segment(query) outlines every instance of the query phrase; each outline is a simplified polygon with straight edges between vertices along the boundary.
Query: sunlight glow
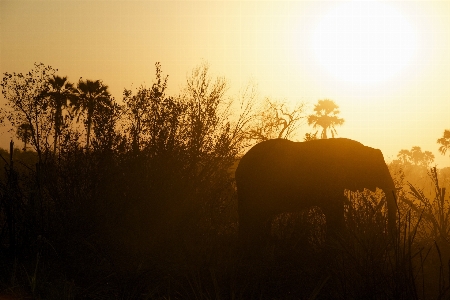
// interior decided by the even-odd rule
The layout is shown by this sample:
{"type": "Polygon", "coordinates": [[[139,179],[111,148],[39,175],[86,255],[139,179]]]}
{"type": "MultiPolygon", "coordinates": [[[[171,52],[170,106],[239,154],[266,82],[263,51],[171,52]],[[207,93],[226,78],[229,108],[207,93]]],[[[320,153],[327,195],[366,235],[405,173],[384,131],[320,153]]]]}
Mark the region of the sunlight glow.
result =
{"type": "Polygon", "coordinates": [[[322,17],[313,31],[311,39],[314,56],[324,70],[340,80],[361,84],[375,84],[389,80],[396,76],[409,65],[416,55],[417,51],[417,37],[414,29],[405,17],[398,11],[384,3],[369,1],[354,1],[337,5],[322,17]]]}

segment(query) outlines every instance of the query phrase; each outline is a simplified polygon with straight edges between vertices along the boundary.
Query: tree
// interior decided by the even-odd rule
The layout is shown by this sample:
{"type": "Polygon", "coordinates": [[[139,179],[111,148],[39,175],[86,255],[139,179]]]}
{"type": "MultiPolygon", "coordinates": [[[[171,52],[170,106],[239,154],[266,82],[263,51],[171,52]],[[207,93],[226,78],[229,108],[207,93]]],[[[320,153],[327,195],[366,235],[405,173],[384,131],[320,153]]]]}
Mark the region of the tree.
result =
{"type": "Polygon", "coordinates": [[[27,145],[27,144],[30,140],[31,139],[32,129],[29,123],[22,123],[17,129],[16,134],[19,139],[24,142],[24,146],[23,150],[26,151],[27,145]]]}
{"type": "Polygon", "coordinates": [[[403,164],[404,165],[411,165],[420,166],[428,168],[430,164],[434,161],[434,155],[429,151],[422,151],[420,146],[414,146],[409,150],[403,149],[398,152],[397,157],[403,164]]]}
{"type": "Polygon", "coordinates": [[[187,78],[185,91],[182,96],[182,102],[186,105],[185,124],[185,132],[187,144],[194,165],[200,156],[214,153],[219,139],[222,134],[228,135],[229,131],[229,123],[228,121],[230,104],[225,97],[227,86],[225,78],[219,77],[213,82],[209,74],[209,65],[205,63],[193,69],[191,76],[187,78]]]}
{"type": "Polygon", "coordinates": [[[254,116],[255,120],[255,123],[248,132],[249,139],[255,140],[258,142],[276,138],[280,138],[289,139],[294,135],[295,131],[300,125],[300,121],[303,117],[302,113],[304,110],[305,104],[301,103],[290,109],[286,103],[273,101],[268,98],[266,98],[263,106],[259,112],[254,116]]]}
{"type": "Polygon", "coordinates": [[[75,90],[72,83],[68,82],[66,77],[62,77],[54,75],[49,81],[50,89],[47,93],[47,95],[51,101],[50,104],[53,110],[54,120],[54,153],[56,153],[56,149],[59,137],[61,133],[61,127],[63,123],[63,116],[62,111],[64,107],[67,107],[68,101],[74,99],[75,90]]]}
{"type": "Polygon", "coordinates": [[[5,107],[0,110],[0,120],[8,120],[13,128],[26,124],[31,129],[30,142],[38,154],[39,162],[42,162],[42,151],[48,147],[48,141],[49,135],[52,129],[52,117],[49,100],[45,95],[49,90],[49,82],[56,70],[41,63],[35,63],[33,69],[26,74],[18,73],[5,73],[1,84],[3,97],[7,101],[5,107]]]}
{"type": "Polygon", "coordinates": [[[449,151],[450,149],[450,130],[444,130],[443,137],[437,140],[437,143],[441,145],[439,148],[439,152],[443,155],[445,155],[448,149],[449,151]]]}
{"type": "Polygon", "coordinates": [[[108,86],[104,85],[100,80],[93,81],[89,80],[83,81],[80,79],[79,83],[78,81],[76,96],[72,104],[73,110],[76,115],[78,115],[78,120],[83,113],[87,114],[85,115],[86,136],[86,149],[89,149],[90,136],[93,119],[94,114],[98,113],[104,107],[110,106],[112,102],[111,100],[111,96],[108,90],[108,86]]]}
{"type": "MultiPolygon", "coordinates": [[[[156,63],[156,79],[151,87],[140,86],[136,92],[124,90],[124,121],[129,145],[133,145],[133,149],[124,156],[124,163],[119,175],[126,174],[121,182],[125,182],[127,199],[130,208],[147,224],[138,228],[147,228],[143,234],[157,237],[144,239],[148,241],[162,239],[166,240],[182,234],[186,239],[193,226],[209,232],[216,227],[217,220],[224,216],[224,207],[231,207],[234,184],[229,172],[239,150],[242,137],[239,133],[245,124],[245,120],[240,120],[245,113],[236,118],[231,118],[230,99],[226,94],[227,87],[225,79],[221,77],[216,78],[210,77],[208,65],[204,64],[194,68],[186,79],[186,84],[178,98],[164,95],[168,76],[161,76],[160,65],[156,63]],[[154,232],[150,232],[151,228],[163,228],[154,232]]],[[[137,234],[141,234],[138,230],[131,230],[137,234]]],[[[119,215],[125,215],[122,209],[119,215]]]]}
{"type": "Polygon", "coordinates": [[[129,134],[129,135],[132,140],[132,147],[133,151],[138,152],[142,145],[141,140],[145,132],[145,122],[146,116],[149,110],[149,102],[147,96],[147,90],[144,86],[140,86],[135,96],[131,90],[124,89],[123,95],[124,109],[125,114],[127,117],[125,120],[127,124],[125,124],[125,132],[129,134]]]}
{"type": "Polygon", "coordinates": [[[121,150],[123,145],[124,137],[121,133],[117,131],[117,125],[119,120],[122,115],[122,106],[118,105],[112,98],[110,105],[100,106],[98,111],[94,114],[92,119],[94,136],[91,141],[91,145],[95,152],[99,151],[104,154],[107,152],[112,153],[111,151],[117,150],[121,150]]]}
{"type": "Polygon", "coordinates": [[[325,99],[323,100],[319,100],[317,104],[314,107],[315,114],[309,115],[308,118],[308,125],[313,125],[313,129],[319,126],[322,127],[321,139],[327,139],[327,130],[329,129],[331,133],[333,138],[334,138],[337,133],[335,126],[340,126],[344,123],[344,119],[338,117],[339,111],[339,107],[333,100],[325,99]]]}
{"type": "Polygon", "coordinates": [[[123,93],[124,111],[126,118],[125,132],[127,132],[132,140],[132,148],[135,153],[144,148],[151,148],[156,151],[172,149],[178,141],[176,141],[181,118],[181,116],[184,112],[184,107],[181,102],[171,97],[166,97],[165,92],[167,85],[168,76],[163,77],[160,63],[156,63],[156,79],[151,88],[147,88],[141,85],[134,96],[131,90],[125,89],[123,93]]]}
{"type": "MultiPolygon", "coordinates": [[[[422,186],[428,190],[429,185],[426,185],[428,174],[430,167],[434,160],[434,155],[429,151],[422,151],[420,146],[413,146],[410,150],[404,149],[400,150],[397,155],[397,159],[394,159],[389,165],[390,170],[396,184],[399,187],[405,186],[406,183],[416,186],[422,186]]],[[[405,190],[399,190],[399,196],[405,196],[405,190]]]]}

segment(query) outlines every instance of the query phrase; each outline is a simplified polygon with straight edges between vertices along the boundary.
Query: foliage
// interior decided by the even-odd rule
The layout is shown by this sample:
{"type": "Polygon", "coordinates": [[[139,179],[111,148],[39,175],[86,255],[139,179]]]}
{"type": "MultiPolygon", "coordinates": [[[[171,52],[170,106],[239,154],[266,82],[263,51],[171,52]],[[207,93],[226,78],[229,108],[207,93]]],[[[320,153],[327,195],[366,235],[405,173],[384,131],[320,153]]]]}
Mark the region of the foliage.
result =
{"type": "Polygon", "coordinates": [[[428,179],[427,171],[429,167],[434,160],[434,155],[428,151],[422,151],[420,147],[414,146],[409,150],[401,149],[397,155],[397,159],[393,160],[389,165],[390,170],[396,185],[400,189],[399,192],[402,196],[406,196],[405,194],[408,188],[408,183],[409,183],[415,186],[419,186],[426,189],[427,194],[432,192],[431,186],[427,185],[428,179]]]}
{"type": "Polygon", "coordinates": [[[49,89],[44,95],[48,97],[50,101],[50,107],[51,107],[54,120],[54,147],[53,151],[56,152],[57,142],[58,144],[58,139],[61,133],[61,128],[64,124],[63,113],[63,108],[67,107],[70,100],[75,101],[75,90],[72,83],[68,82],[67,77],[61,77],[53,74],[53,77],[49,79],[49,89]]]}
{"type": "MultiPolygon", "coordinates": [[[[326,220],[320,209],[315,208],[294,214],[280,216],[272,225],[272,235],[257,262],[244,261],[237,242],[237,198],[232,169],[242,152],[255,141],[248,132],[260,132],[284,137],[300,124],[301,110],[294,110],[298,119],[286,117],[291,113],[284,105],[268,102],[264,120],[254,109],[256,91],[250,86],[239,94],[238,102],[228,96],[225,78],[212,78],[207,64],[196,67],[188,77],[185,86],[176,97],[166,95],[168,77],[162,75],[161,66],[157,62],[155,82],[149,87],[141,86],[134,91],[124,89],[123,104],[117,104],[101,81],[79,81],[93,89],[78,84],[78,92],[72,96],[67,85],[67,100],[55,100],[58,94],[50,82],[68,82],[64,77],[46,76],[34,81],[25,78],[40,78],[35,74],[43,74],[43,65],[37,65],[30,75],[8,75],[3,84],[8,104],[1,112],[18,125],[25,124],[47,129],[45,138],[57,140],[57,151],[46,142],[37,153],[36,142],[31,141],[35,151],[0,150],[0,298],[6,295],[34,299],[199,299],[207,298],[224,299],[346,299],[350,298],[435,299],[449,297],[448,258],[448,201],[442,188],[443,178],[437,184],[442,197],[432,201],[424,194],[415,210],[405,201],[421,194],[404,192],[399,195],[398,235],[393,238],[386,233],[387,218],[383,194],[366,192],[349,196],[345,212],[347,231],[334,240],[326,239],[326,220]],[[77,117],[85,121],[87,134],[76,125],[77,117]],[[81,104],[92,96],[93,105],[81,104]],[[16,98],[15,89],[27,98],[16,98]]],[[[404,184],[405,177],[398,171],[398,183],[404,184]]],[[[39,128],[39,141],[44,139],[39,128]]]]}
{"type": "Polygon", "coordinates": [[[181,233],[184,237],[182,247],[193,248],[202,245],[208,248],[198,234],[205,236],[215,235],[219,231],[226,231],[229,225],[218,225],[220,219],[230,217],[235,197],[233,185],[228,170],[233,163],[242,143],[242,135],[236,134],[239,120],[232,122],[228,109],[230,104],[228,99],[224,98],[226,86],[222,78],[213,81],[209,75],[207,65],[198,66],[187,79],[186,86],[179,97],[166,97],[165,92],[168,77],[163,77],[159,64],[156,64],[156,79],[151,88],[140,86],[134,94],[131,90],[124,90],[124,104],[121,108],[123,114],[120,121],[126,140],[122,149],[112,164],[118,166],[104,173],[108,183],[115,183],[101,188],[104,200],[105,224],[115,224],[102,230],[109,232],[117,232],[114,236],[128,245],[131,250],[160,257],[162,261],[169,258],[178,261],[183,259],[177,251],[166,246],[172,244],[181,233]],[[126,203],[116,196],[121,194],[126,195],[126,203]]]}
{"type": "Polygon", "coordinates": [[[85,113],[85,117],[84,124],[86,128],[86,149],[89,149],[92,123],[96,120],[95,116],[101,113],[101,111],[112,105],[112,101],[111,96],[108,90],[108,86],[104,85],[100,80],[93,81],[88,79],[84,81],[80,79],[77,85],[76,97],[73,98],[72,107],[74,112],[78,117],[77,121],[85,113]]]}
{"type": "Polygon", "coordinates": [[[228,121],[230,103],[224,98],[227,87],[226,80],[222,77],[217,78],[213,83],[208,74],[208,65],[203,65],[194,69],[190,77],[188,77],[186,87],[181,99],[187,106],[186,114],[184,121],[187,127],[184,133],[186,138],[186,146],[192,153],[192,157],[194,162],[201,153],[212,153],[214,150],[214,144],[223,138],[227,139],[230,125],[228,121]]]}
{"type": "Polygon", "coordinates": [[[317,104],[314,107],[315,114],[309,115],[308,118],[308,125],[313,125],[313,129],[319,126],[322,127],[321,139],[327,139],[327,130],[330,130],[333,138],[337,132],[334,126],[340,126],[344,123],[344,119],[338,117],[339,111],[339,107],[333,100],[325,99],[323,100],[319,100],[317,104]]]}
{"type": "Polygon", "coordinates": [[[405,165],[412,165],[421,166],[427,168],[434,160],[434,155],[429,151],[422,151],[420,146],[414,146],[409,150],[401,149],[397,155],[397,158],[405,165]]]}
{"type": "Polygon", "coordinates": [[[93,125],[93,130],[94,136],[92,140],[92,144],[93,148],[97,150],[97,152],[104,153],[110,151],[116,151],[123,152],[124,150],[126,141],[124,137],[118,130],[117,126],[122,116],[122,107],[112,100],[108,105],[102,106],[98,108],[97,113],[93,115],[92,119],[93,125]]]}
{"type": "Polygon", "coordinates": [[[424,229],[433,240],[450,245],[450,199],[445,199],[446,188],[439,185],[437,170],[435,167],[430,169],[429,177],[430,177],[433,185],[435,194],[434,199],[429,199],[420,188],[418,188],[409,183],[408,185],[410,190],[409,193],[413,200],[405,199],[404,200],[413,210],[421,215],[424,221],[422,225],[428,227],[424,229]]]}
{"type": "Polygon", "coordinates": [[[24,124],[19,125],[16,132],[17,137],[23,142],[24,142],[24,146],[23,150],[26,151],[27,147],[27,144],[30,142],[32,130],[30,124],[26,123],[22,123],[24,124]]]}
{"type": "Polygon", "coordinates": [[[150,89],[141,85],[134,96],[131,90],[125,89],[123,93],[124,111],[125,119],[124,130],[132,140],[132,145],[133,151],[138,151],[144,148],[155,148],[167,149],[175,146],[175,136],[178,134],[177,129],[185,108],[180,102],[171,97],[166,97],[165,92],[167,85],[167,76],[163,78],[160,64],[156,62],[156,81],[150,89]]]}
{"type": "Polygon", "coordinates": [[[40,161],[44,149],[48,148],[48,139],[53,123],[49,100],[45,95],[49,90],[49,81],[56,70],[49,66],[45,66],[42,64],[35,64],[33,69],[25,75],[21,73],[5,73],[1,84],[3,97],[6,99],[6,106],[0,113],[0,119],[5,118],[10,122],[13,128],[26,124],[31,128],[31,144],[38,154],[40,161]]]}
{"type": "Polygon", "coordinates": [[[449,151],[450,147],[450,130],[444,130],[443,136],[437,140],[437,143],[440,144],[439,151],[442,155],[445,155],[448,149],[449,151]]]}

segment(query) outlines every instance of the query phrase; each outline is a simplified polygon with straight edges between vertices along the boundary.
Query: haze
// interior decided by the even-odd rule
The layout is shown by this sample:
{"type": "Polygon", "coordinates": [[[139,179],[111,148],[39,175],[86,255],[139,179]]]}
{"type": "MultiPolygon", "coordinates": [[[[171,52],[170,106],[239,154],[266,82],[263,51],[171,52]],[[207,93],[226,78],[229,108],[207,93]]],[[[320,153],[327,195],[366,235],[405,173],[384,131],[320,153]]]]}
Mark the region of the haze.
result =
{"type": "MultiPolygon", "coordinates": [[[[27,72],[32,69],[34,62],[40,62],[58,69],[61,76],[67,76],[71,82],[77,82],[79,78],[96,80],[100,79],[109,86],[114,98],[121,100],[123,88],[137,87],[144,82],[150,84],[154,76],[154,63],[160,61],[164,73],[169,75],[169,94],[177,94],[184,83],[187,74],[196,66],[206,60],[216,75],[225,76],[231,88],[230,93],[235,93],[250,80],[258,84],[260,95],[293,103],[308,102],[311,107],[320,99],[333,99],[340,107],[341,115],[346,121],[344,126],[338,128],[339,136],[357,140],[366,145],[381,149],[387,160],[394,159],[399,150],[418,146],[433,153],[439,167],[450,166],[450,159],[439,154],[436,141],[450,125],[450,2],[409,1],[395,2],[333,2],[311,1],[296,2],[218,1],[197,2],[177,1],[170,2],[100,1],[0,1],[1,23],[0,72],[27,72]]],[[[6,148],[11,135],[1,128],[0,147],[6,148]]],[[[313,129],[305,124],[300,128],[299,139],[313,129]]]]}

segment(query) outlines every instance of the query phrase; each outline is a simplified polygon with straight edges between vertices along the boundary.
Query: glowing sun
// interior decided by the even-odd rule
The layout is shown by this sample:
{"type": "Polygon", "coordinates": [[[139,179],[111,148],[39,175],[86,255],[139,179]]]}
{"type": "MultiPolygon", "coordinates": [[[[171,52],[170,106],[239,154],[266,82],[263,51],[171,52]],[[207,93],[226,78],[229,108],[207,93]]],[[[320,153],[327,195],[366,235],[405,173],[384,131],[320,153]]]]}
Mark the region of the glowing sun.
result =
{"type": "Polygon", "coordinates": [[[320,18],[312,33],[312,49],[315,58],[324,70],[340,80],[361,84],[373,84],[389,80],[396,76],[410,64],[417,52],[417,40],[415,30],[402,13],[386,3],[371,1],[352,1],[335,6],[320,18]]]}

